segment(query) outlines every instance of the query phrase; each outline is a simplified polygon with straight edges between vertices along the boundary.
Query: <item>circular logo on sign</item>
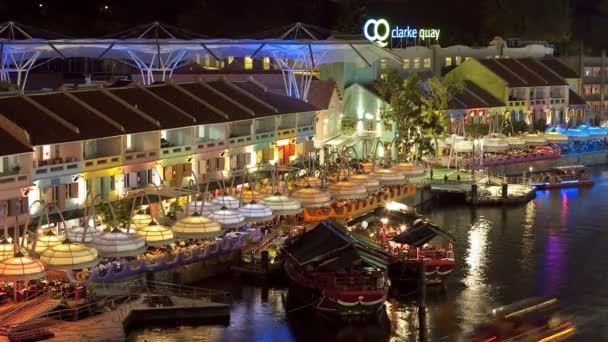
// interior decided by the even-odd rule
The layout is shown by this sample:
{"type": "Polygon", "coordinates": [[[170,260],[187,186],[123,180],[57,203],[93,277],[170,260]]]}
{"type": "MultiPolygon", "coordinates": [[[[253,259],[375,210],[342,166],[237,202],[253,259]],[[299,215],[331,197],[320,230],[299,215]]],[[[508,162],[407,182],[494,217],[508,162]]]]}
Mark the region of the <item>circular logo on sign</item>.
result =
{"type": "Polygon", "coordinates": [[[389,38],[390,32],[390,26],[387,20],[383,19],[370,19],[366,21],[363,30],[364,36],[370,41],[377,44],[381,47],[385,47],[389,44],[385,41],[389,38]]]}

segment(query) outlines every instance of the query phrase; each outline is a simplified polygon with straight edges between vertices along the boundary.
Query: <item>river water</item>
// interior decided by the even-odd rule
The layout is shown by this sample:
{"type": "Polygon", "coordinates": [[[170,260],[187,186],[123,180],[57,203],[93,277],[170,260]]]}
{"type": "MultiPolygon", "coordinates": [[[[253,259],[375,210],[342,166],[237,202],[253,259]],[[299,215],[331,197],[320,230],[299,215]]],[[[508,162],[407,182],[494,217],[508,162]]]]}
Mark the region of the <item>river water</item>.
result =
{"type": "MultiPolygon", "coordinates": [[[[428,293],[426,315],[426,337],[428,341],[458,341],[477,324],[486,320],[488,310],[529,296],[556,295],[575,316],[578,332],[575,340],[586,341],[608,340],[608,247],[608,171],[592,167],[591,173],[596,184],[590,188],[538,191],[535,199],[525,205],[508,207],[485,207],[473,209],[467,206],[433,203],[423,211],[432,221],[450,231],[457,239],[455,251],[457,267],[449,279],[445,291],[435,290],[428,293]]],[[[147,327],[130,333],[131,341],[248,341],[265,342],[314,341],[418,341],[420,337],[418,313],[414,298],[390,299],[386,307],[387,315],[376,322],[365,324],[343,325],[322,320],[305,310],[291,313],[287,319],[283,303],[288,291],[279,287],[273,289],[244,285],[239,281],[229,278],[213,280],[200,285],[230,290],[233,294],[233,305],[229,326],[213,326],[165,328],[147,327]]]]}

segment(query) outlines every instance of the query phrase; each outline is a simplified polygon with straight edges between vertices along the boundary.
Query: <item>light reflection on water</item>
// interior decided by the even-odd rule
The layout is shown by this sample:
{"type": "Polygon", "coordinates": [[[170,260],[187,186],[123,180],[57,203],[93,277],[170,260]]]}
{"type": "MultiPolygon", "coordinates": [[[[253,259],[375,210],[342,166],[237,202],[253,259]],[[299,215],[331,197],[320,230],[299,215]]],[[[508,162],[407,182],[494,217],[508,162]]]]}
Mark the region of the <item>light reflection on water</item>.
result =
{"type": "MultiPolygon", "coordinates": [[[[425,212],[432,221],[450,231],[456,237],[455,256],[458,265],[448,281],[446,292],[430,290],[427,300],[426,319],[429,341],[454,341],[478,323],[486,319],[486,313],[494,307],[532,296],[558,294],[564,303],[577,314],[576,319],[580,334],[577,339],[583,341],[608,340],[608,291],[607,282],[608,256],[605,252],[608,245],[608,177],[600,176],[602,169],[592,169],[595,187],[590,188],[538,191],[536,199],[523,206],[489,207],[474,210],[464,206],[434,206],[425,212]]],[[[387,318],[375,323],[342,326],[317,319],[309,312],[299,312],[286,319],[282,298],[288,294],[285,289],[266,290],[242,285],[229,279],[209,282],[201,285],[231,290],[234,296],[230,325],[226,327],[184,327],[172,329],[154,329],[133,333],[132,339],[138,341],[262,341],[267,342],[314,341],[418,341],[418,311],[414,298],[391,300],[387,305],[387,318]]]]}

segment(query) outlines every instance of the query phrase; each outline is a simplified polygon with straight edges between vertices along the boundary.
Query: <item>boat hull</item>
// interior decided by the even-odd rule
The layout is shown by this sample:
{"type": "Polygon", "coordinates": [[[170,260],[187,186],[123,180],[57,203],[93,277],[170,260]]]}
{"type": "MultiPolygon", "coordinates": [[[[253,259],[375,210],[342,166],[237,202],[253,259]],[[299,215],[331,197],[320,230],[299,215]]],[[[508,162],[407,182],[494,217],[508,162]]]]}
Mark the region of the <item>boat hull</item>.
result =
{"type": "MultiPolygon", "coordinates": [[[[402,284],[416,284],[417,287],[420,277],[420,262],[415,260],[411,261],[404,261],[393,265],[389,274],[392,284],[398,286],[402,284]]],[[[442,285],[455,267],[455,261],[452,259],[438,259],[434,260],[425,260],[425,281],[426,285],[442,285]]]]}
{"type": "Polygon", "coordinates": [[[539,190],[544,190],[559,189],[563,188],[582,187],[586,187],[593,186],[594,182],[591,180],[581,180],[581,181],[562,183],[552,183],[536,184],[532,184],[539,190]]]}

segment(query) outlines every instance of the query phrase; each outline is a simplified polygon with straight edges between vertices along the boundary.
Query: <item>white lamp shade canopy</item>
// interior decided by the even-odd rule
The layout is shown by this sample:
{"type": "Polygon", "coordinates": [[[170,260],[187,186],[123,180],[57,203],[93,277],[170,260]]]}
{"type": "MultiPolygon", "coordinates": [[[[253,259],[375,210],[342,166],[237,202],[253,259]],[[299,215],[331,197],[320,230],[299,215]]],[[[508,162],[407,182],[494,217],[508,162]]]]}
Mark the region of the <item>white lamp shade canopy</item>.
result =
{"type": "Polygon", "coordinates": [[[54,234],[49,228],[44,233],[40,234],[37,238],[35,248],[33,252],[39,255],[47,249],[57,245],[60,245],[63,241],[63,239],[54,234]]]}
{"type": "Polygon", "coordinates": [[[177,221],[172,228],[173,232],[177,237],[187,239],[204,239],[213,238],[221,235],[221,225],[217,222],[207,217],[195,213],[191,216],[187,216],[177,221]]]}
{"type": "Polygon", "coordinates": [[[147,226],[136,230],[136,234],[143,238],[148,246],[162,246],[170,244],[174,241],[174,235],[172,231],[169,227],[152,222],[147,226]]]}
{"type": "Polygon", "coordinates": [[[331,201],[331,195],[326,191],[321,190],[308,186],[291,192],[290,197],[300,202],[301,206],[305,208],[312,208],[325,207],[329,205],[331,201]]]}
{"type": "Polygon", "coordinates": [[[365,186],[361,184],[351,182],[347,180],[343,180],[329,185],[328,191],[334,199],[358,199],[363,198],[367,195],[367,191],[365,186]]]}
{"type": "Polygon", "coordinates": [[[370,174],[378,179],[381,185],[399,185],[407,183],[405,176],[401,173],[390,169],[386,169],[382,168],[383,169],[377,169],[370,174]]]}
{"type": "MultiPolygon", "coordinates": [[[[84,231],[84,227],[78,226],[72,226],[69,230],[69,236],[73,241],[82,242],[83,240],[84,231]]],[[[99,230],[92,227],[88,227],[86,232],[86,236],[84,240],[85,243],[89,243],[96,237],[102,233],[103,232],[99,230]]]]}
{"type": "Polygon", "coordinates": [[[499,152],[508,150],[510,146],[509,141],[501,137],[487,137],[482,139],[482,147],[483,151],[492,152],[499,152]]]}
{"type": "Polygon", "coordinates": [[[212,219],[220,224],[222,228],[226,229],[242,227],[245,223],[245,219],[244,215],[240,212],[229,208],[224,206],[219,210],[209,215],[208,218],[212,219]]]}
{"type": "Polygon", "coordinates": [[[254,203],[249,203],[245,204],[237,210],[245,217],[245,221],[252,222],[264,222],[272,220],[272,210],[265,205],[258,203],[252,202],[254,203]]]}
{"type": "Polygon", "coordinates": [[[190,202],[184,207],[183,211],[182,216],[188,216],[193,214],[196,212],[203,216],[207,216],[213,212],[221,209],[221,205],[214,202],[206,201],[203,204],[203,201],[198,200],[190,202]]]}
{"type": "Polygon", "coordinates": [[[456,141],[452,147],[454,151],[454,152],[461,153],[471,153],[473,150],[473,142],[469,140],[464,140],[460,141],[456,141]]]}
{"type": "Polygon", "coordinates": [[[376,177],[364,174],[357,174],[349,177],[350,182],[357,184],[364,185],[367,191],[368,192],[374,192],[380,189],[380,182],[376,177]]]}
{"type": "Polygon", "coordinates": [[[552,143],[558,144],[561,143],[565,143],[569,141],[569,139],[567,135],[557,132],[550,132],[545,134],[545,139],[546,137],[547,142],[552,143]]]}
{"type": "Polygon", "coordinates": [[[260,203],[264,204],[270,208],[275,216],[278,215],[294,215],[298,214],[302,212],[302,208],[300,203],[296,200],[283,195],[279,193],[277,193],[263,199],[260,203]]]}
{"type": "Polygon", "coordinates": [[[543,135],[533,134],[528,134],[523,136],[523,138],[528,146],[537,146],[544,145],[547,143],[547,139],[543,135]]]}
{"type": "Polygon", "coordinates": [[[100,255],[104,257],[122,257],[137,256],[143,253],[146,249],[146,247],[144,239],[138,235],[133,233],[126,233],[116,228],[108,232],[105,232],[94,238],[91,244],[95,247],[100,255]]]}
{"type": "Polygon", "coordinates": [[[509,136],[511,137],[507,137],[506,139],[510,147],[522,147],[526,145],[526,141],[522,138],[518,136],[509,136]]]}
{"type": "Polygon", "coordinates": [[[61,244],[46,249],[40,256],[40,260],[45,264],[48,269],[75,270],[92,267],[97,265],[99,261],[97,251],[94,247],[90,247],[84,244],[73,242],[66,238],[61,244]]]}
{"type": "Polygon", "coordinates": [[[225,207],[229,209],[238,209],[240,206],[240,200],[231,196],[227,195],[222,195],[224,196],[219,196],[212,200],[212,202],[220,206],[221,207],[225,207]]]}
{"type": "Polygon", "coordinates": [[[43,262],[34,258],[25,256],[19,252],[16,256],[10,257],[0,261],[0,280],[9,281],[25,281],[39,279],[46,275],[46,268],[43,262]]]}

